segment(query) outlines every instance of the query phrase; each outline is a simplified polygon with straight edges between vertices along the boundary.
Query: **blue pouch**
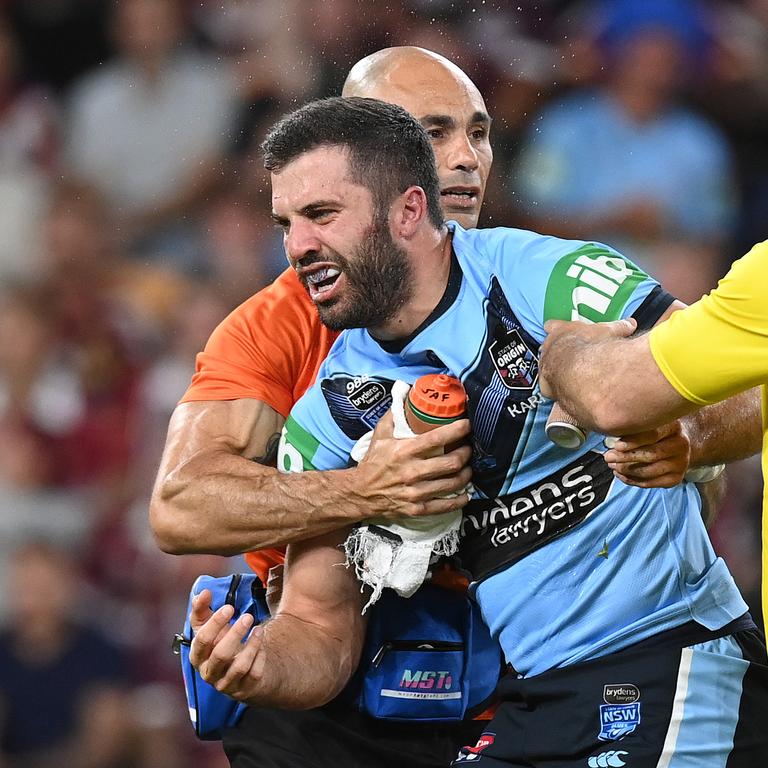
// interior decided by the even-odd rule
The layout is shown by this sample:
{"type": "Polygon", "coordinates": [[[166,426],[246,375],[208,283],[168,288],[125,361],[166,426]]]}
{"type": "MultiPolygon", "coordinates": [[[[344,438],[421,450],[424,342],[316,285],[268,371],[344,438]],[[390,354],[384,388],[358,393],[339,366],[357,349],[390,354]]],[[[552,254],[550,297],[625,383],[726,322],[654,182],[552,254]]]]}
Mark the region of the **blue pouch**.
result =
{"type": "Polygon", "coordinates": [[[212,594],[212,607],[214,611],[225,604],[233,605],[235,610],[231,623],[244,613],[252,614],[257,625],[269,618],[265,592],[261,582],[255,574],[235,574],[227,577],[216,577],[202,575],[194,582],[190,594],[183,633],[174,636],[173,649],[180,657],[190,719],[199,738],[205,740],[221,739],[221,730],[237,723],[246,706],[220,692],[203,680],[191,664],[189,658],[190,647],[193,636],[190,621],[192,599],[204,589],[209,589],[212,594]]]}
{"type": "MultiPolygon", "coordinates": [[[[338,698],[375,718],[408,721],[455,721],[469,718],[483,711],[492,700],[502,669],[502,652],[481,618],[478,605],[463,594],[426,583],[410,598],[403,598],[387,589],[371,610],[364,648],[358,670],[338,698]]],[[[180,655],[190,718],[198,737],[205,740],[220,739],[222,730],[236,724],[246,707],[205,682],[189,662],[191,599],[206,588],[211,590],[213,611],[227,603],[235,607],[232,623],[244,612],[250,612],[258,625],[269,617],[264,588],[255,574],[236,574],[225,577],[200,576],[191,588],[184,633],[174,637],[174,651],[180,655]]]]}
{"type": "Polygon", "coordinates": [[[409,721],[456,721],[469,718],[481,712],[491,703],[502,669],[502,653],[482,619],[477,604],[466,595],[425,583],[411,598],[402,598],[387,589],[371,611],[364,649],[359,668],[344,693],[361,710],[376,718],[409,721]]]}

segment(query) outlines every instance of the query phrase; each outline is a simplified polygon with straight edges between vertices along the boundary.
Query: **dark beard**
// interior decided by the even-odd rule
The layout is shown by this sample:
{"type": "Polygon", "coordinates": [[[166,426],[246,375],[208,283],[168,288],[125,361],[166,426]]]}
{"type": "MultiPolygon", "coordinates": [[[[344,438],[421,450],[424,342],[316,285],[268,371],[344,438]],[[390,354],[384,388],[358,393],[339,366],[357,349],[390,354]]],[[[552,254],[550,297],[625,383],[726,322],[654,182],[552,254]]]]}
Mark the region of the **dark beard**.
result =
{"type": "Polygon", "coordinates": [[[407,253],[396,245],[391,236],[386,216],[379,215],[350,260],[334,252],[333,259],[343,271],[346,279],[346,286],[343,297],[330,302],[316,305],[321,321],[332,330],[342,330],[348,328],[370,328],[380,327],[392,319],[412,296],[412,267],[407,253]]]}

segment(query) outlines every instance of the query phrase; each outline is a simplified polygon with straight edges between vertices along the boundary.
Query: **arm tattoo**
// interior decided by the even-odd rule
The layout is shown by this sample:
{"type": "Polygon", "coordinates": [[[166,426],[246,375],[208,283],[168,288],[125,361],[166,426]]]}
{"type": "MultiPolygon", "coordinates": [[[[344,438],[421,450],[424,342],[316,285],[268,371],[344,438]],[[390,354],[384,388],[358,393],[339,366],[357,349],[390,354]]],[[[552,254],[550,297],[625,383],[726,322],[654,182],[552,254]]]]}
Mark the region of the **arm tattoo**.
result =
{"type": "Polygon", "coordinates": [[[259,464],[267,466],[276,466],[279,441],[280,439],[280,433],[276,432],[267,439],[265,449],[264,455],[259,457],[253,457],[253,461],[259,464]]]}

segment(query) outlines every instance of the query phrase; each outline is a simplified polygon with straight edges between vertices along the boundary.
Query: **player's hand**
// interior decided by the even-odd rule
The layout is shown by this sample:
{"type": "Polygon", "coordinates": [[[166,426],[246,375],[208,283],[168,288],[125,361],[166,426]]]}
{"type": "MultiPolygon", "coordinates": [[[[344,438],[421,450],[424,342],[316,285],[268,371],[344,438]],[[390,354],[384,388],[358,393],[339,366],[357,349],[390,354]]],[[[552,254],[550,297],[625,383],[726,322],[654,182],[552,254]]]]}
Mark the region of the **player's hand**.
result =
{"type": "Polygon", "coordinates": [[[659,487],[666,488],[675,486],[682,482],[689,467],[691,452],[690,441],[681,421],[678,420],[655,429],[616,439],[606,438],[614,446],[603,456],[617,478],[626,484],[646,488],[659,487]]]}
{"type": "Polygon", "coordinates": [[[630,336],[636,330],[636,322],[633,317],[605,323],[589,323],[577,321],[548,320],[543,327],[547,334],[540,348],[540,373],[539,380],[542,394],[546,397],[554,399],[555,395],[549,381],[549,375],[567,376],[567,372],[561,371],[560,353],[571,347],[575,343],[593,343],[612,338],[622,338],[630,336]]]}
{"type": "MultiPolygon", "coordinates": [[[[233,614],[233,607],[228,605],[223,606],[214,614],[211,608],[212,593],[209,589],[204,589],[192,599],[192,609],[190,615],[190,623],[193,636],[193,640],[190,652],[190,658],[193,665],[197,668],[202,660],[206,659],[210,651],[212,627],[226,624],[233,614]],[[197,640],[199,632],[203,632],[203,640],[197,640]],[[216,622],[210,622],[212,616],[216,616],[216,622]],[[223,617],[227,620],[222,624],[223,617]]],[[[212,637],[214,642],[218,637],[218,633],[212,637]]]]}
{"type": "Polygon", "coordinates": [[[626,337],[632,334],[636,328],[636,320],[630,317],[609,322],[591,323],[579,321],[549,320],[543,325],[547,335],[542,346],[543,348],[551,345],[553,341],[564,335],[574,335],[588,342],[594,342],[610,338],[619,338],[626,337]]]}
{"type": "Polygon", "coordinates": [[[230,605],[225,605],[212,613],[210,607],[211,593],[205,589],[192,602],[191,624],[194,635],[190,649],[190,661],[204,680],[220,691],[240,701],[246,700],[254,694],[259,679],[258,664],[254,664],[261,644],[262,626],[253,627],[254,619],[250,614],[243,614],[230,626],[234,608],[230,605]]]}
{"type": "Polygon", "coordinates": [[[393,418],[390,411],[377,424],[369,449],[359,465],[356,490],[363,518],[383,517],[389,519],[437,514],[463,508],[470,498],[464,490],[471,478],[471,471],[468,465],[471,457],[471,447],[466,443],[471,429],[468,419],[461,419],[409,439],[397,439],[393,437],[393,418]],[[443,454],[446,447],[458,446],[443,454]]]}

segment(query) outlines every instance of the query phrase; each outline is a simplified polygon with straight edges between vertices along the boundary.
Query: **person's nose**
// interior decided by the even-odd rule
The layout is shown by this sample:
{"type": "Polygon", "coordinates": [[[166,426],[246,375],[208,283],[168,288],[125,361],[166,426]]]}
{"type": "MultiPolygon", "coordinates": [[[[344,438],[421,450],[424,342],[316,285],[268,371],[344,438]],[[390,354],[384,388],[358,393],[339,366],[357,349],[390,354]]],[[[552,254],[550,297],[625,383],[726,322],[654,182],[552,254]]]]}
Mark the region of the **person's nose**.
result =
{"type": "Polygon", "coordinates": [[[299,219],[290,223],[289,228],[284,235],[284,246],[286,254],[291,266],[295,267],[298,262],[307,255],[316,253],[320,251],[321,245],[316,232],[316,228],[313,222],[299,219]]]}
{"type": "Polygon", "coordinates": [[[478,154],[469,137],[464,132],[459,132],[452,139],[449,145],[446,159],[450,170],[462,170],[468,172],[472,172],[476,171],[479,165],[478,154]]]}

